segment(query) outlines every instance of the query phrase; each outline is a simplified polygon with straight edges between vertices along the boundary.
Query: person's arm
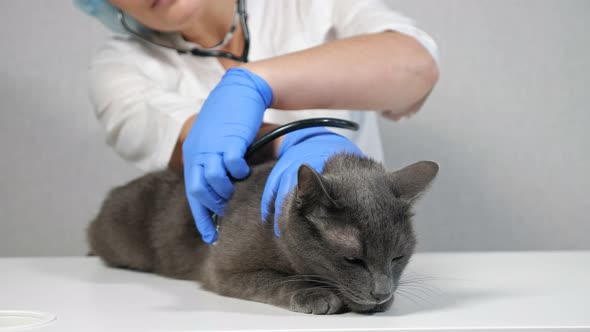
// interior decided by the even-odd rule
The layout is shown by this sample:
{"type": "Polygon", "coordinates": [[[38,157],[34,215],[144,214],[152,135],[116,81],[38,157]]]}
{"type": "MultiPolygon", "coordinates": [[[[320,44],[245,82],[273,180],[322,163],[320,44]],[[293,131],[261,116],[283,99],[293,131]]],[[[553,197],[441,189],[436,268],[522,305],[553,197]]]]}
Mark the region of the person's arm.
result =
{"type": "Polygon", "coordinates": [[[257,74],[266,80],[273,90],[273,108],[288,110],[311,109],[347,109],[388,111],[394,114],[406,114],[415,111],[432,89],[438,78],[438,71],[436,63],[428,51],[416,39],[400,33],[392,31],[359,36],[333,41],[317,47],[265,60],[248,63],[242,66],[257,74]]]}

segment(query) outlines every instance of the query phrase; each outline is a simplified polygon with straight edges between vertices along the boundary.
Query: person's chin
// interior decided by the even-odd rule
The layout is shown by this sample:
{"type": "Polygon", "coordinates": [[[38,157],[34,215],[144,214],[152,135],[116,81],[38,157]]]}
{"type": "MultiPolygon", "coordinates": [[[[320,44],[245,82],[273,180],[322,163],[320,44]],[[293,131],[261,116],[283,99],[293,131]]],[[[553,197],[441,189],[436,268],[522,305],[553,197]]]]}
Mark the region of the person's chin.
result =
{"type": "MultiPolygon", "coordinates": [[[[161,26],[157,30],[170,32],[175,31],[179,32],[191,27],[200,8],[197,5],[201,2],[195,2],[198,4],[192,4],[191,2],[181,1],[172,1],[169,5],[163,6],[161,11],[157,11],[156,15],[158,16],[161,26]]],[[[158,10],[158,7],[154,8],[158,10]]]]}

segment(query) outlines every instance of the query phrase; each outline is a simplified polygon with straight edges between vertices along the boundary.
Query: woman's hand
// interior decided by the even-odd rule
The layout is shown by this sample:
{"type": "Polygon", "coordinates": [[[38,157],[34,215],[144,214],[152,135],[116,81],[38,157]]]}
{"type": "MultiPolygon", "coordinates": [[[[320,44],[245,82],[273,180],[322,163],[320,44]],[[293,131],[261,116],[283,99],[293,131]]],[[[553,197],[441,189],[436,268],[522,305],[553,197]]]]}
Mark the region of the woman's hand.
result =
{"type": "Polygon", "coordinates": [[[263,114],[272,102],[272,90],[265,80],[249,71],[241,68],[232,68],[226,72],[222,79],[209,95],[195,121],[182,147],[183,153],[186,192],[189,204],[198,229],[204,241],[210,244],[217,240],[217,232],[211,217],[211,211],[218,215],[222,215],[226,204],[235,189],[229,177],[241,179],[249,175],[249,168],[244,158],[245,152],[254,139],[262,123],[263,114]]]}
{"type": "Polygon", "coordinates": [[[295,186],[297,182],[297,174],[299,166],[304,163],[309,165],[318,172],[322,173],[324,165],[328,158],[335,154],[344,152],[361,156],[364,156],[355,144],[343,136],[339,135],[324,128],[310,128],[300,130],[287,134],[280,146],[278,155],[279,159],[273,168],[267,180],[264,190],[261,203],[262,220],[267,221],[270,214],[269,208],[274,197],[274,230],[277,237],[280,235],[277,221],[280,215],[283,203],[286,197],[295,186]]]}

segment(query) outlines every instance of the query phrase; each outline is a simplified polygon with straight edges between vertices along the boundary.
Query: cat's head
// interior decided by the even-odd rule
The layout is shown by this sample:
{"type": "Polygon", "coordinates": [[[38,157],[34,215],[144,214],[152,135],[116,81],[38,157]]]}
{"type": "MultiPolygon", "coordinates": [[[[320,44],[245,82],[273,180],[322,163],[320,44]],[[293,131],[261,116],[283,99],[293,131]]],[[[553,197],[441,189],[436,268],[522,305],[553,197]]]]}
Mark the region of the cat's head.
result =
{"type": "Polygon", "coordinates": [[[298,273],[320,276],[340,293],[355,311],[368,311],[380,305],[390,304],[402,272],[414,251],[416,241],[411,221],[412,215],[411,208],[416,199],[423,193],[438,172],[438,166],[435,162],[421,161],[395,172],[387,172],[382,165],[372,160],[351,155],[341,154],[332,158],[325,164],[323,173],[319,174],[307,165],[302,165],[298,172],[298,184],[287,203],[285,216],[281,221],[281,240],[287,245],[289,253],[298,273]]]}

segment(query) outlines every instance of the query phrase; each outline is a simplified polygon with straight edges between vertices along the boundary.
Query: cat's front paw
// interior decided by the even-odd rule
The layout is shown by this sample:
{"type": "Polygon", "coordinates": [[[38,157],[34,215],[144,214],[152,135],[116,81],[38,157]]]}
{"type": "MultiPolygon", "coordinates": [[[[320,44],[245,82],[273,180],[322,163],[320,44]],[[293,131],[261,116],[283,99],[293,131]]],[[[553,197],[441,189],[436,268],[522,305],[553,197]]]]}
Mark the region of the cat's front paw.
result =
{"type": "Polygon", "coordinates": [[[342,311],[344,304],[341,298],[333,292],[329,290],[323,290],[311,289],[309,290],[301,290],[292,295],[289,309],[292,311],[311,314],[325,315],[326,314],[334,314],[342,311]]]}

